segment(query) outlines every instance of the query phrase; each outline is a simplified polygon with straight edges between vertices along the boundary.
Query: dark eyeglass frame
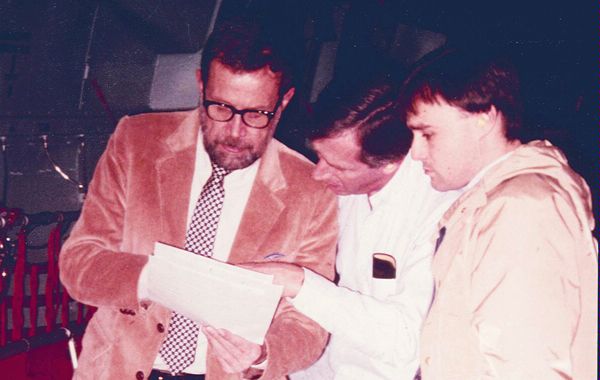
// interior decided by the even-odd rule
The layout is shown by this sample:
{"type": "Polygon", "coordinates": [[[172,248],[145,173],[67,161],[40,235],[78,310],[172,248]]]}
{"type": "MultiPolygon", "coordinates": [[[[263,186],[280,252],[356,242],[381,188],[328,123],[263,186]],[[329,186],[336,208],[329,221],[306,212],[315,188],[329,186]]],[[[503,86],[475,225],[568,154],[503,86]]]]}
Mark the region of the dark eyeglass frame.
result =
{"type": "Polygon", "coordinates": [[[224,122],[230,121],[236,114],[240,115],[242,120],[247,127],[255,129],[263,129],[267,127],[275,115],[278,108],[280,104],[282,98],[279,97],[273,111],[268,111],[253,109],[249,109],[239,110],[231,105],[225,103],[203,99],[203,105],[206,111],[207,116],[211,119],[215,121],[224,122]],[[228,119],[222,120],[215,119],[211,117],[207,107],[212,105],[216,105],[227,108],[231,111],[231,115],[228,119]],[[258,126],[250,125],[245,119],[245,115],[249,113],[258,113],[267,116],[268,119],[264,126],[258,126]]]}

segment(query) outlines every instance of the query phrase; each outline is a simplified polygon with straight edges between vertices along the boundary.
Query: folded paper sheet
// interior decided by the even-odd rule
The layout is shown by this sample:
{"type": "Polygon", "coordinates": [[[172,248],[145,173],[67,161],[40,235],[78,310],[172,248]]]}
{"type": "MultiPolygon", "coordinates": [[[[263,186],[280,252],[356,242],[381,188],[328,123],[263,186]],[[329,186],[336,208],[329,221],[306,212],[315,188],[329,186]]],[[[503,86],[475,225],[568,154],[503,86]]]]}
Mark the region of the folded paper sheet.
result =
{"type": "Polygon", "coordinates": [[[206,324],[218,328],[223,328],[252,342],[262,344],[274,314],[283,290],[281,286],[272,284],[272,276],[238,267],[161,243],[156,243],[154,254],[150,259],[167,271],[161,270],[161,273],[169,273],[170,278],[161,278],[161,282],[168,284],[152,294],[152,299],[201,324],[206,324]],[[193,279],[182,284],[181,278],[193,279]]]}

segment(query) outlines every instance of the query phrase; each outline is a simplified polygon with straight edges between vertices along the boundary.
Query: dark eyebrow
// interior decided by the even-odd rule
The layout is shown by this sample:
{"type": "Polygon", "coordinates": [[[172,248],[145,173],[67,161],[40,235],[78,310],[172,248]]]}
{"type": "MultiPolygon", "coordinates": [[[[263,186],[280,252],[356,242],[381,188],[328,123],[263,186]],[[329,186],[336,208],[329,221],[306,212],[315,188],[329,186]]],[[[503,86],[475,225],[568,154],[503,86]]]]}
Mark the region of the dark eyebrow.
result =
{"type": "Polygon", "coordinates": [[[337,164],[333,163],[326,159],[321,155],[317,153],[317,156],[319,160],[323,160],[324,161],[330,166],[336,169],[343,170],[350,169],[337,164]]]}
{"type": "Polygon", "coordinates": [[[407,124],[407,127],[412,130],[426,130],[431,128],[431,126],[423,124],[417,124],[415,125],[407,124]]]}
{"type": "Polygon", "coordinates": [[[275,111],[270,111],[266,108],[268,107],[261,108],[257,107],[251,108],[239,109],[231,104],[227,102],[224,102],[219,100],[215,100],[205,99],[205,101],[211,102],[217,104],[228,107],[231,107],[239,111],[254,111],[269,112],[273,113],[275,111]]]}
{"type": "MultiPolygon", "coordinates": [[[[223,101],[221,98],[217,97],[210,99],[206,96],[206,91],[204,94],[204,99],[208,101],[221,104],[227,106],[232,107],[240,111],[260,111],[269,112],[273,112],[275,111],[270,111],[266,106],[264,107],[260,106],[251,108],[239,109],[230,103],[226,101],[223,101]]],[[[279,105],[281,98],[278,98],[278,102],[274,105],[276,109],[279,105]]]]}

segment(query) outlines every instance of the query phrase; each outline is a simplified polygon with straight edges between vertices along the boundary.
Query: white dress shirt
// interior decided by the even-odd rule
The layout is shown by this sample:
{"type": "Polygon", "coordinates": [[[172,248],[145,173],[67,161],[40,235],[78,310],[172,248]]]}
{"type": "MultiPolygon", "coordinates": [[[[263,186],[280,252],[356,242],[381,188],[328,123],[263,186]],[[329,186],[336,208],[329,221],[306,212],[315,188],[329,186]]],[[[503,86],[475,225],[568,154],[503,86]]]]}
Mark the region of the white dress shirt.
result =
{"type": "MultiPolygon", "coordinates": [[[[256,176],[260,160],[257,160],[251,165],[243,169],[233,171],[224,178],[225,197],[216,234],[212,258],[222,261],[227,261],[253,184],[256,176]]],[[[190,200],[187,212],[188,216],[187,223],[189,227],[198,198],[204,185],[210,176],[212,171],[210,159],[204,148],[201,134],[199,134],[196,151],[195,165],[190,194],[190,200]]],[[[205,335],[200,331],[194,362],[184,370],[185,373],[202,374],[206,373],[206,359],[207,341],[205,335]]],[[[160,276],[150,279],[148,278],[149,266],[154,265],[151,256],[149,262],[144,269],[140,277],[138,294],[140,299],[147,298],[148,287],[152,286],[154,291],[166,288],[169,284],[160,283],[160,276]]],[[[157,355],[153,368],[168,371],[168,367],[161,357],[157,355]]],[[[151,269],[153,273],[160,269],[155,266],[151,269]]]]}
{"type": "Polygon", "coordinates": [[[432,298],[433,284],[430,264],[437,235],[436,226],[442,214],[457,197],[458,192],[440,193],[431,188],[429,178],[424,174],[421,163],[413,160],[408,153],[395,174],[380,191],[370,197],[366,195],[353,195],[340,197],[340,231],[337,261],[337,270],[340,277],[339,286],[306,269],[304,283],[298,295],[291,301],[297,309],[317,322],[332,334],[329,345],[321,359],[308,370],[292,375],[290,379],[379,379],[412,380],[418,367],[420,328],[432,298]],[[394,257],[396,262],[396,279],[373,279],[372,274],[372,253],[385,253],[394,257]]]}

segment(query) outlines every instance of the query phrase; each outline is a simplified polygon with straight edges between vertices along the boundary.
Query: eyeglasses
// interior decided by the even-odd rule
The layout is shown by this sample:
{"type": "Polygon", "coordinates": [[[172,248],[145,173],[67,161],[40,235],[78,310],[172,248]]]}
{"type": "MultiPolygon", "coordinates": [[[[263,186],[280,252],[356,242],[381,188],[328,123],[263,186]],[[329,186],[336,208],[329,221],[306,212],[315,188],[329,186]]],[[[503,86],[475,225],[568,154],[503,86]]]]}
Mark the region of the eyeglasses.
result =
{"type": "Polygon", "coordinates": [[[268,111],[251,109],[239,110],[228,104],[207,100],[203,100],[203,106],[205,107],[208,117],[213,120],[221,122],[225,122],[231,120],[235,114],[239,114],[241,117],[243,122],[249,127],[259,129],[265,128],[273,118],[281,100],[278,100],[273,111],[268,111]]]}

